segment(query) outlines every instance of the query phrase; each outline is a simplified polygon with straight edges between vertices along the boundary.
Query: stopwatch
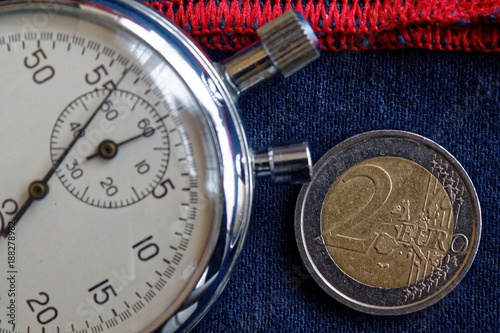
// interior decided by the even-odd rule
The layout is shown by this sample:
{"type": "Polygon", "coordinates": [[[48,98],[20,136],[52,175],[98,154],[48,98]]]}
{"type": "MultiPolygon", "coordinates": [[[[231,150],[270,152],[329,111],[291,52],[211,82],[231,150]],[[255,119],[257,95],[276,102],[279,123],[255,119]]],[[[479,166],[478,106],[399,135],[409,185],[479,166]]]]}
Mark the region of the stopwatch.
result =
{"type": "Polygon", "coordinates": [[[236,105],[239,94],[279,72],[288,77],[318,56],[318,43],[311,29],[300,15],[290,11],[259,29],[260,41],[219,64],[212,63],[189,37],[168,21],[137,1],[6,1],[0,3],[0,143],[0,229],[0,332],[161,332],[189,330],[206,312],[222,290],[241,250],[249,220],[254,182],[259,177],[270,176],[277,182],[304,182],[311,177],[310,154],[306,143],[277,145],[262,153],[253,153],[247,143],[236,105]]]}

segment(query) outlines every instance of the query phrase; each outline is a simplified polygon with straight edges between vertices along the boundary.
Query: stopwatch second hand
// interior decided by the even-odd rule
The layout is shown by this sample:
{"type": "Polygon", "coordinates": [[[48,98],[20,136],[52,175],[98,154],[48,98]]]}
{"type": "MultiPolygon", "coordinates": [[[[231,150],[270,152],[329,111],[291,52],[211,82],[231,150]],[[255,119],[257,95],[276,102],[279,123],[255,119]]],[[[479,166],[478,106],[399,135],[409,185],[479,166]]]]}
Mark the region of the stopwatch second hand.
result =
{"type": "Polygon", "coordinates": [[[51,169],[47,173],[43,179],[39,181],[32,182],[28,188],[29,197],[23,204],[14,217],[0,233],[0,237],[8,237],[10,230],[16,226],[34,201],[43,199],[49,192],[48,182],[58,168],[78,141],[81,138],[85,136],[85,131],[101,109],[113,93],[118,87],[124,79],[130,70],[130,68],[126,68],[118,81],[109,92],[90,117],[80,131],[81,135],[76,136],[60,156],[53,164],[51,169]]]}

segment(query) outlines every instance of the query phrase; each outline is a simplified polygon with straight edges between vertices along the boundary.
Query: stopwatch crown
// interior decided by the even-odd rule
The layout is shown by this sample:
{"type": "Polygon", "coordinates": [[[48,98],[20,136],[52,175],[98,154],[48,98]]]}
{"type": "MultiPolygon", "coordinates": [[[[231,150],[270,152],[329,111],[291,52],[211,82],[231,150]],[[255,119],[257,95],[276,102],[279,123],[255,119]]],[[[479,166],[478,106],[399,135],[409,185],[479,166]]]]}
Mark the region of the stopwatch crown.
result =
{"type": "Polygon", "coordinates": [[[306,66],[320,56],[318,40],[312,28],[300,13],[290,10],[273,20],[259,28],[257,32],[260,40],[267,53],[284,77],[288,77],[306,66]]]}
{"type": "Polygon", "coordinates": [[[238,94],[270,78],[279,72],[286,78],[301,69],[319,57],[319,42],[308,22],[298,13],[291,10],[264,25],[257,30],[260,41],[240,51],[230,58],[223,61],[222,66],[226,79],[238,94]]]}

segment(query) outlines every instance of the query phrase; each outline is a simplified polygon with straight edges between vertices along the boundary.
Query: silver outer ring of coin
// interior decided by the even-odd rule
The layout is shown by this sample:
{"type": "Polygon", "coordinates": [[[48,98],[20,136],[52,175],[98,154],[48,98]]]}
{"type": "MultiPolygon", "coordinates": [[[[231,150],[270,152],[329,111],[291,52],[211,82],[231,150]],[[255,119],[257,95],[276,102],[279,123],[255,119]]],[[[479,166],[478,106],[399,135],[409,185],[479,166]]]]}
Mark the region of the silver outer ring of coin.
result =
{"type": "MultiPolygon", "coordinates": [[[[421,310],[437,302],[450,292],[462,279],[472,264],[479,245],[481,230],[481,214],[479,201],[474,187],[466,172],[457,160],[441,146],[426,138],[412,133],[393,130],[383,130],[364,133],[345,140],[326,153],[317,163],[314,168],[314,176],[311,182],[303,186],[298,198],[295,214],[295,234],[300,254],[307,269],[314,279],[329,295],[345,305],[362,312],[379,315],[401,315],[421,310]],[[346,274],[338,267],[330,256],[326,247],[318,238],[321,234],[321,214],[323,203],[328,192],[336,179],[352,166],[362,161],[381,156],[390,156],[404,158],[421,165],[435,176],[443,184],[443,175],[433,167],[433,162],[440,163],[447,173],[459,179],[458,185],[463,192],[461,199],[453,203],[453,212],[458,218],[455,223],[454,238],[446,256],[448,263],[443,259],[441,266],[443,275],[433,275],[431,281],[420,281],[413,285],[399,288],[384,288],[368,286],[355,280],[346,274]],[[450,257],[454,264],[449,263],[450,257]]],[[[444,186],[449,196],[450,190],[444,186]]]]}

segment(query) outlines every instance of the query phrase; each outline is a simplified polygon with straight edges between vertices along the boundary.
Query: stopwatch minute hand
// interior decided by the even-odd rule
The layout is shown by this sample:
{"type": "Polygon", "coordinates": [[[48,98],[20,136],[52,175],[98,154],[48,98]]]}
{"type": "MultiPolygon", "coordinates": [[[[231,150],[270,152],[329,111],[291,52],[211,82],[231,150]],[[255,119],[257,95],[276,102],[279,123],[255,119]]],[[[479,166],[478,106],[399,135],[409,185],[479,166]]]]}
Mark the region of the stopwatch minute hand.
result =
{"type": "Polygon", "coordinates": [[[121,77],[114,86],[113,89],[110,89],[107,95],[92,114],[83,127],[81,131],[82,135],[76,136],[60,156],[53,164],[51,168],[42,180],[32,182],[28,188],[29,197],[23,204],[14,217],[2,231],[1,229],[0,237],[7,237],[9,234],[9,230],[16,226],[34,201],[43,199],[49,192],[48,182],[61,164],[78,141],[80,139],[85,136],[85,131],[101,109],[113,93],[118,87],[132,68],[126,68],[121,77]]]}

